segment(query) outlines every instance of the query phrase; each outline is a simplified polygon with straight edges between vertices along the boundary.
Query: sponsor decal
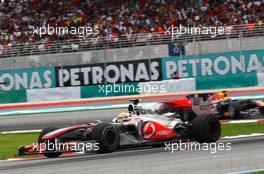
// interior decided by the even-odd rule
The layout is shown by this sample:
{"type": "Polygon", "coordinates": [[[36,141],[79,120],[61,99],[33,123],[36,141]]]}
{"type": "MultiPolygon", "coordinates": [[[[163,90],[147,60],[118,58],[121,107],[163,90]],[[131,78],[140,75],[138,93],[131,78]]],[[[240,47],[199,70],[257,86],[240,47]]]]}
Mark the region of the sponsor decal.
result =
{"type": "Polygon", "coordinates": [[[0,70],[0,89],[4,91],[28,89],[50,88],[55,87],[55,70],[52,66],[48,68],[42,68],[24,69],[4,70],[0,70]]]}
{"type": "Polygon", "coordinates": [[[170,79],[173,73],[173,72],[177,71],[181,78],[188,77],[198,77],[221,76],[228,76],[236,74],[248,73],[255,72],[263,72],[264,68],[264,53],[263,49],[258,51],[252,51],[232,52],[211,54],[190,56],[184,56],[178,57],[178,56],[163,58],[162,63],[163,79],[170,79]]]}
{"type": "Polygon", "coordinates": [[[157,134],[158,136],[162,136],[167,135],[171,133],[171,131],[167,130],[161,130],[163,131],[158,131],[157,134]]]}
{"type": "Polygon", "coordinates": [[[152,137],[155,132],[156,129],[154,123],[150,122],[149,122],[145,124],[143,128],[143,132],[144,138],[148,139],[152,137]]]}
{"type": "Polygon", "coordinates": [[[154,81],[161,80],[161,63],[160,59],[153,59],[149,60],[141,60],[125,62],[120,62],[100,64],[78,65],[74,66],[56,67],[56,75],[57,81],[56,83],[58,87],[69,86],[79,86],[100,84],[111,83],[131,82],[135,82],[154,81]]]}
{"type": "MultiPolygon", "coordinates": [[[[171,79],[172,73],[177,71],[181,78],[195,77],[196,81],[197,89],[204,88],[199,82],[210,82],[210,78],[216,79],[219,77],[225,77],[224,82],[245,83],[249,86],[255,85],[256,77],[254,76],[246,76],[244,75],[256,74],[256,72],[264,72],[264,50],[252,51],[232,52],[211,54],[190,56],[176,56],[159,59],[141,60],[107,63],[91,64],[68,66],[62,66],[42,68],[21,69],[7,70],[0,70],[0,90],[7,91],[13,90],[32,89],[77,86],[81,86],[103,84],[108,84],[132,82],[161,81],[159,80],[171,79]],[[246,78],[251,77],[247,83],[243,80],[242,76],[232,76],[234,75],[242,75],[246,78]],[[233,81],[237,79],[240,81],[233,81]]],[[[211,83],[211,85],[219,84],[221,83],[211,83]]],[[[205,83],[204,86],[209,85],[205,83]]]]}

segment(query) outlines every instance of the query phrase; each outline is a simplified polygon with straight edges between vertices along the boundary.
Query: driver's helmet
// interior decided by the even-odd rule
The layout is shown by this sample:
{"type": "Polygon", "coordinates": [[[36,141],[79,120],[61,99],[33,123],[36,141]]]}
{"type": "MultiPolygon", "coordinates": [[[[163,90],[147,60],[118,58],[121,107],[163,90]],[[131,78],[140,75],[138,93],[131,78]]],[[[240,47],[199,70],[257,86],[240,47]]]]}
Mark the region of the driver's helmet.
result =
{"type": "Polygon", "coordinates": [[[121,123],[130,119],[131,115],[129,113],[125,112],[122,112],[118,114],[117,117],[116,117],[111,121],[114,123],[121,123]]]}
{"type": "Polygon", "coordinates": [[[228,97],[226,91],[222,91],[218,93],[218,94],[220,101],[224,101],[228,99],[228,97]]]}

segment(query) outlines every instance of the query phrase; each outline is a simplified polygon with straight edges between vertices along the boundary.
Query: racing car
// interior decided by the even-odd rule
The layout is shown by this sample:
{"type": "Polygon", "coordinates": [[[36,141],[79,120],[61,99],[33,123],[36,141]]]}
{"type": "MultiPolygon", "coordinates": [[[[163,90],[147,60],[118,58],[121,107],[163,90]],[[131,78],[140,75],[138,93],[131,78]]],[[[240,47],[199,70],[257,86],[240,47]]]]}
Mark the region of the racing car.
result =
{"type": "MultiPolygon", "coordinates": [[[[105,122],[99,121],[92,123],[63,128],[47,127],[40,132],[37,145],[33,144],[19,147],[19,155],[22,155],[36,153],[40,153],[47,157],[57,157],[66,152],[78,151],[79,150],[71,147],[76,147],[76,144],[89,144],[90,150],[102,153],[109,153],[119,149],[142,146],[157,146],[164,145],[165,142],[190,141],[196,141],[200,143],[208,143],[215,142],[220,138],[221,126],[218,118],[207,113],[202,115],[198,112],[197,112],[195,117],[190,121],[182,121],[181,119],[169,116],[169,114],[174,114],[169,112],[163,113],[162,108],[156,109],[143,108],[138,106],[139,100],[135,99],[129,104],[127,112],[122,112],[110,122],[105,122]]],[[[194,108],[194,111],[199,111],[199,107],[198,110],[194,108]]]]}
{"type": "Polygon", "coordinates": [[[194,94],[188,95],[183,99],[172,100],[159,102],[163,104],[164,112],[173,112],[183,121],[190,121],[197,115],[193,111],[193,107],[192,103],[193,99],[198,99],[199,105],[201,107],[200,110],[203,110],[204,107],[206,111],[209,109],[212,115],[216,116],[220,119],[224,119],[228,118],[233,119],[237,119],[245,117],[255,116],[257,115],[264,116],[264,102],[250,99],[244,99],[240,100],[234,99],[229,98],[226,91],[222,91],[217,93],[208,93],[194,94]]]}
{"type": "Polygon", "coordinates": [[[209,100],[208,100],[215,109],[215,112],[220,113],[217,115],[220,115],[222,119],[223,118],[238,119],[246,117],[256,116],[259,115],[263,117],[264,117],[264,102],[262,101],[255,100],[249,99],[233,99],[229,97],[228,96],[226,91],[223,91],[218,93],[212,94],[210,94],[209,100]]]}

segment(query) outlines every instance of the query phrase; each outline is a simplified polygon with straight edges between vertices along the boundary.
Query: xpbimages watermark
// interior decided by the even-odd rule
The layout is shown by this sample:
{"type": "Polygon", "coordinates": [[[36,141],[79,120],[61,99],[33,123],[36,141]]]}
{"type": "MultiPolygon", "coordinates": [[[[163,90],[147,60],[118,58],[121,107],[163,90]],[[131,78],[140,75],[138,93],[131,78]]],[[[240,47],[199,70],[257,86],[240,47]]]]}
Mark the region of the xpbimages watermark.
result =
{"type": "Polygon", "coordinates": [[[171,35],[172,38],[176,38],[181,35],[211,35],[212,38],[216,37],[220,35],[230,35],[232,32],[232,27],[230,26],[224,26],[214,27],[210,26],[206,27],[194,27],[180,25],[177,27],[173,25],[169,26],[164,26],[165,32],[164,34],[167,35],[171,35]]]}
{"type": "Polygon", "coordinates": [[[166,142],[165,145],[165,151],[169,151],[172,153],[176,152],[177,151],[208,151],[213,154],[214,154],[221,151],[228,151],[232,150],[231,143],[218,142],[214,143],[206,143],[188,142],[184,142],[180,141],[179,143],[172,143],[166,142]]]}
{"type": "Polygon", "coordinates": [[[84,152],[82,153],[89,151],[98,151],[99,149],[99,143],[80,142],[70,142],[66,143],[58,142],[55,138],[55,142],[53,141],[48,141],[44,143],[33,143],[33,148],[35,151],[39,151],[41,153],[46,152],[44,151],[57,152],[71,151],[74,152],[84,152]]]}
{"type": "Polygon", "coordinates": [[[36,34],[40,36],[40,37],[44,35],[76,35],[81,38],[86,37],[93,35],[98,35],[99,33],[99,28],[98,26],[90,27],[69,27],[55,26],[51,26],[48,24],[47,26],[35,27],[33,29],[33,34],[36,34]]]}
{"type": "Polygon", "coordinates": [[[134,94],[136,93],[148,95],[158,93],[164,93],[166,92],[166,88],[164,84],[159,85],[157,84],[147,84],[143,85],[138,84],[138,85],[129,84],[119,83],[121,84],[115,83],[111,84],[109,84],[99,85],[99,93],[105,93],[105,95],[108,95],[112,93],[125,93],[134,94]]]}

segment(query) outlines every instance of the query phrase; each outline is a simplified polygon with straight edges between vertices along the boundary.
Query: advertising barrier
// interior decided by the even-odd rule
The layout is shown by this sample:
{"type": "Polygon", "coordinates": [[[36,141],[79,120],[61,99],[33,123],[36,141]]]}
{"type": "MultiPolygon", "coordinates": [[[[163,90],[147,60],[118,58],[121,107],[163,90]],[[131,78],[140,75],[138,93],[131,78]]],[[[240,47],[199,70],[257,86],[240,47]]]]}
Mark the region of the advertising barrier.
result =
{"type": "Polygon", "coordinates": [[[27,94],[25,89],[20,89],[22,90],[16,90],[4,91],[0,91],[0,104],[9,103],[28,102],[27,101],[27,94]]]}
{"type": "Polygon", "coordinates": [[[189,78],[191,77],[196,78],[196,83],[197,89],[210,89],[234,87],[239,87],[258,86],[257,72],[263,72],[264,68],[264,50],[258,50],[256,51],[228,52],[224,53],[210,54],[191,56],[172,57],[162,58],[162,74],[163,80],[170,79],[173,72],[177,71],[181,78],[189,78]]]}
{"type": "Polygon", "coordinates": [[[55,72],[55,68],[53,67],[45,67],[41,68],[22,69],[4,70],[0,70],[0,87],[1,91],[21,90],[22,89],[32,89],[51,88],[56,87],[55,72]]]}
{"type": "Polygon", "coordinates": [[[134,82],[155,81],[162,80],[161,73],[161,59],[153,59],[149,60],[141,60],[120,62],[100,64],[78,65],[72,66],[56,67],[56,87],[74,86],[78,86],[95,85],[107,82],[108,83],[134,82]]]}
{"type": "Polygon", "coordinates": [[[167,93],[171,92],[190,91],[206,89],[237,88],[255,86],[264,86],[264,77],[263,73],[264,67],[264,50],[232,52],[191,56],[176,56],[157,59],[141,60],[94,64],[89,64],[69,66],[46,67],[26,69],[0,70],[0,103],[53,101],[58,100],[73,100],[83,98],[118,96],[141,94],[146,95],[165,92],[167,93]],[[176,71],[180,77],[178,80],[171,80],[172,75],[176,71]]]}

